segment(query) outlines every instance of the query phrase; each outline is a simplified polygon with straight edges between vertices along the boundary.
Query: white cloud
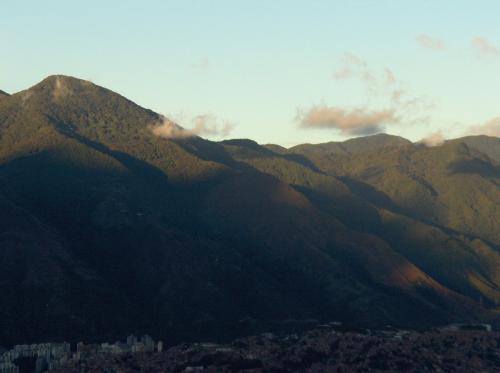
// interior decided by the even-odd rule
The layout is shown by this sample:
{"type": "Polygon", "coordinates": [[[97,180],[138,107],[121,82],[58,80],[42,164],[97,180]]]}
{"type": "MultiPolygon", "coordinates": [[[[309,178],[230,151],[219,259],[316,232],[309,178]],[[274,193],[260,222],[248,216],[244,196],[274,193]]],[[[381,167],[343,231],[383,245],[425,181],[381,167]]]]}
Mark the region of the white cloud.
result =
{"type": "Polygon", "coordinates": [[[151,127],[151,131],[157,136],[169,139],[186,138],[195,136],[195,134],[190,131],[185,129],[174,122],[168,119],[163,117],[161,122],[151,127]]]}
{"type": "Polygon", "coordinates": [[[230,134],[234,127],[234,124],[228,121],[220,123],[215,116],[209,114],[197,115],[192,120],[192,128],[184,128],[172,121],[162,116],[161,122],[151,127],[151,131],[156,135],[163,138],[172,139],[186,138],[198,136],[219,137],[226,137],[230,134]]]}
{"type": "Polygon", "coordinates": [[[435,51],[442,51],[446,49],[446,45],[443,40],[430,36],[426,34],[420,34],[416,36],[416,40],[419,45],[424,48],[427,49],[435,51]]]}
{"type": "Polygon", "coordinates": [[[306,111],[299,111],[297,118],[300,122],[300,126],[304,128],[319,128],[336,129],[340,130],[342,134],[349,135],[367,135],[382,132],[386,124],[399,121],[393,110],[370,111],[360,109],[346,110],[336,107],[322,105],[320,106],[314,106],[306,111]]]}
{"type": "Polygon", "coordinates": [[[489,41],[485,38],[481,37],[476,37],[471,41],[473,48],[475,48],[481,55],[488,56],[496,56],[500,55],[500,49],[494,45],[489,41]]]}
{"type": "Polygon", "coordinates": [[[225,137],[229,135],[232,131],[235,125],[228,121],[224,121],[221,125],[218,121],[213,115],[207,114],[202,115],[196,116],[193,120],[194,127],[191,131],[198,135],[203,135],[221,137],[225,137]]]}
{"type": "Polygon", "coordinates": [[[442,131],[436,131],[426,136],[426,137],[419,141],[419,143],[421,143],[429,147],[431,147],[438,146],[443,144],[445,140],[442,131]]]}
{"type": "Polygon", "coordinates": [[[344,135],[367,135],[383,131],[389,126],[396,125],[417,125],[427,123],[435,104],[427,97],[413,94],[403,82],[399,80],[393,70],[386,67],[382,69],[373,69],[368,63],[358,56],[352,53],[345,53],[338,68],[333,74],[333,78],[338,81],[348,81],[352,80],[360,82],[364,88],[367,96],[362,99],[365,103],[363,107],[349,108],[338,105],[315,105],[307,110],[299,109],[297,119],[301,128],[312,128],[337,129],[344,135]]]}
{"type": "Polygon", "coordinates": [[[465,134],[469,135],[484,135],[491,136],[500,137],[500,116],[495,118],[491,119],[486,122],[485,123],[469,127],[465,134]]]}

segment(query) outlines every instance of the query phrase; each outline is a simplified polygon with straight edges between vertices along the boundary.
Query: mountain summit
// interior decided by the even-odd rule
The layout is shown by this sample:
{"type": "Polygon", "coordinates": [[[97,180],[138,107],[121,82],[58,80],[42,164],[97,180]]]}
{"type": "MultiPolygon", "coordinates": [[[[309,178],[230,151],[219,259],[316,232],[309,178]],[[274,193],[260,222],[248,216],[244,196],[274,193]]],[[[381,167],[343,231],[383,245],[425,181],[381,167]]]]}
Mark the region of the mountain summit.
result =
{"type": "Polygon", "coordinates": [[[156,135],[152,129],[166,119],[107,89],[79,79],[55,75],[26,90],[0,99],[0,275],[3,292],[0,310],[0,345],[50,340],[109,340],[130,333],[149,333],[172,342],[191,339],[220,339],[310,320],[338,320],[357,325],[375,326],[389,324],[411,327],[423,327],[459,320],[496,322],[500,294],[499,213],[499,166],[494,160],[497,143],[492,141],[486,156],[482,141],[458,140],[433,148],[418,146],[397,136],[379,135],[336,143],[300,145],[290,149],[261,145],[249,140],[214,142],[197,137],[164,138],[156,135]]]}

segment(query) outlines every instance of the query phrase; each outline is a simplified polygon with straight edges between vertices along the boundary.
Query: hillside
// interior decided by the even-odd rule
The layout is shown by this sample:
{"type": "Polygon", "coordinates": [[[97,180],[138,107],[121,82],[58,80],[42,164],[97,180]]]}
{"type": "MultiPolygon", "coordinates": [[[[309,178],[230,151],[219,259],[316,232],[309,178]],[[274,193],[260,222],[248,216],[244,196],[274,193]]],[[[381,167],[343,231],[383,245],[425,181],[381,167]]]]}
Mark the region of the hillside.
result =
{"type": "Polygon", "coordinates": [[[0,345],[51,340],[112,340],[132,332],[145,333],[173,342],[194,339],[223,339],[264,329],[287,320],[336,320],[363,325],[394,325],[422,327],[458,320],[494,320],[500,289],[499,237],[494,227],[499,220],[498,166],[478,150],[461,143],[432,148],[417,147],[403,138],[381,135],[338,143],[283,148],[269,145],[264,147],[248,139],[213,142],[197,137],[167,139],[156,136],[152,131],[164,118],[105,88],[69,76],[51,76],[29,89],[0,99],[0,205],[5,212],[0,218],[0,284],[5,290],[0,315],[0,345]]]}
{"type": "Polygon", "coordinates": [[[450,140],[450,142],[462,142],[469,146],[490,157],[494,161],[500,164],[500,138],[496,137],[488,136],[469,136],[454,140],[450,140]]]}
{"type": "MultiPolygon", "coordinates": [[[[241,150],[241,144],[238,146],[228,145],[234,157],[250,164],[262,171],[273,175],[298,188],[326,212],[336,218],[357,231],[356,237],[362,236],[360,231],[377,236],[390,244],[390,252],[395,251],[436,279],[450,288],[476,299],[483,296],[495,303],[500,295],[497,288],[500,264],[498,252],[494,245],[485,243],[483,236],[473,237],[464,237],[462,231],[454,231],[438,226],[429,219],[433,216],[427,212],[417,213],[417,211],[398,205],[398,201],[365,183],[361,178],[325,174],[300,164],[294,164],[290,160],[290,154],[270,154],[264,147],[260,153],[254,150],[252,156],[250,152],[241,150]]],[[[476,225],[488,232],[495,233],[494,224],[498,198],[497,189],[488,190],[490,194],[489,198],[493,202],[481,210],[486,213],[474,219],[485,218],[483,222],[475,221],[476,225]]],[[[405,184],[402,176],[396,175],[402,179],[394,183],[395,190],[404,191],[405,184]]],[[[371,254],[363,251],[358,260],[365,263],[371,254]]],[[[383,255],[384,264],[389,261],[390,254],[386,251],[383,255]]],[[[408,195],[403,198],[405,202],[421,196],[408,195]]],[[[391,147],[382,147],[384,153],[391,150],[401,151],[391,147]]],[[[424,200],[420,199],[415,205],[422,208],[424,200]]],[[[349,165],[349,158],[343,159],[343,166],[349,165]]],[[[382,263],[375,263],[374,268],[382,268],[382,263]]],[[[461,211],[457,208],[455,215],[460,216],[461,211]]],[[[350,237],[350,242],[356,242],[356,238],[350,237]]],[[[431,170],[432,166],[427,164],[426,169],[431,170]]],[[[359,160],[355,165],[363,165],[359,160]]],[[[372,164],[370,157],[366,162],[372,164]]],[[[375,156],[371,151],[369,157],[375,156]]],[[[387,176],[381,176],[382,181],[387,176]]]]}
{"type": "MultiPolygon", "coordinates": [[[[405,213],[431,223],[486,240],[496,245],[500,244],[500,236],[496,227],[500,214],[498,181],[500,176],[500,169],[489,157],[462,141],[454,140],[441,146],[429,148],[423,146],[395,147],[385,147],[375,151],[347,156],[338,156],[326,163],[323,153],[316,156],[306,155],[314,165],[328,174],[338,176],[362,189],[371,189],[374,198],[391,204],[405,213]]],[[[494,147],[490,152],[496,152],[494,147]]]]}

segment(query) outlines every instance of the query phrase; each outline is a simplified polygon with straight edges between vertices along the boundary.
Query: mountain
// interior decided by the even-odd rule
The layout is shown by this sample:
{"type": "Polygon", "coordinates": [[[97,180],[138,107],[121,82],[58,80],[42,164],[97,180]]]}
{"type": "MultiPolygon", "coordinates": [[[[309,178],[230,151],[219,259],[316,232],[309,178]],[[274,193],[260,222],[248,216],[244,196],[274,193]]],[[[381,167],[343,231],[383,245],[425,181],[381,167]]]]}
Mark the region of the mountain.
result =
{"type": "Polygon", "coordinates": [[[500,138],[489,136],[481,135],[479,136],[471,136],[465,137],[455,140],[451,140],[451,142],[462,142],[469,146],[488,156],[495,162],[500,163],[500,138]]]}
{"type": "Polygon", "coordinates": [[[383,148],[412,146],[411,142],[401,137],[385,134],[377,134],[375,135],[355,138],[342,142],[331,142],[320,144],[306,144],[298,145],[289,149],[289,151],[293,153],[310,154],[316,154],[331,155],[335,154],[344,155],[360,154],[376,150],[383,148]]]}
{"type": "Polygon", "coordinates": [[[8,97],[9,95],[9,94],[1,90],[0,91],[0,100],[5,97],[8,97]]]}
{"type": "MultiPolygon", "coordinates": [[[[325,164],[323,153],[313,156],[305,154],[319,169],[329,174],[338,176],[359,188],[372,188],[383,194],[378,197],[394,204],[397,208],[414,217],[451,229],[485,239],[497,245],[500,244],[500,237],[495,226],[500,218],[498,181],[500,169],[497,164],[486,155],[459,140],[455,140],[438,147],[413,146],[401,147],[386,147],[371,152],[348,155],[339,155],[325,164]]],[[[494,153],[499,146],[497,142],[497,146],[488,151],[494,153]]]]}
{"type": "MultiPolygon", "coordinates": [[[[308,154],[308,159],[323,172],[341,179],[349,186],[351,191],[377,207],[382,224],[365,225],[371,233],[381,235],[398,251],[442,283],[462,293],[467,292],[473,299],[487,295],[494,305],[498,300],[499,237],[496,229],[500,216],[499,168],[489,157],[466,144],[468,138],[448,142],[439,147],[429,148],[417,145],[399,147],[387,146],[362,154],[338,155],[328,163],[324,161],[327,151],[320,150],[314,155],[308,154]],[[489,272],[485,279],[479,280],[481,276],[489,272]],[[492,285],[488,291],[485,287],[486,283],[492,285]]],[[[500,147],[493,138],[489,152],[496,152],[500,147]]]]}
{"type": "MultiPolygon", "coordinates": [[[[394,250],[450,288],[477,299],[487,293],[493,304],[498,300],[498,276],[499,260],[495,224],[498,219],[498,203],[499,199],[497,178],[454,172],[456,167],[470,159],[444,159],[444,155],[450,152],[446,145],[441,148],[424,148],[417,146],[394,147],[390,146],[365,154],[337,157],[338,169],[326,169],[316,172],[303,166],[287,164],[281,157],[255,156],[250,160],[247,154],[246,159],[261,171],[270,173],[300,188],[308,196],[317,200],[319,206],[351,227],[377,236],[389,243],[394,250]],[[479,201],[488,201],[472,212],[460,190],[473,197],[475,192],[479,201]],[[407,160],[414,151],[420,156],[429,157],[428,164],[423,164],[421,159],[407,160]],[[436,212],[436,205],[444,210],[440,214],[447,218],[445,226],[436,212]],[[430,175],[426,179],[419,175],[425,172],[430,175]],[[447,184],[454,179],[460,179],[451,186],[447,184]],[[437,159],[444,160],[441,166],[437,159]],[[388,159],[396,165],[388,164],[388,159]],[[450,258],[447,253],[455,253],[450,258]],[[479,285],[488,283],[492,286],[479,285]],[[465,237],[464,232],[471,236],[465,237]]],[[[474,162],[488,159],[483,155],[474,153],[474,162]]],[[[330,162],[330,167],[335,167],[337,163],[330,162]]],[[[321,167],[321,162],[313,166],[321,167]]],[[[310,157],[313,164],[316,158],[310,157]]],[[[287,154],[288,157],[298,154],[287,154]]]]}
{"type": "Polygon", "coordinates": [[[359,325],[395,325],[424,327],[456,320],[496,320],[500,281],[499,238],[494,228],[498,218],[498,168],[487,155],[462,143],[427,149],[395,136],[380,135],[337,143],[298,146],[290,149],[261,145],[245,139],[214,142],[195,137],[169,139],[156,136],[153,129],[166,119],[107,89],[77,78],[53,75],[31,88],[0,99],[0,206],[0,284],[3,290],[0,312],[0,345],[51,340],[112,340],[132,332],[145,333],[170,341],[226,338],[307,320],[338,320],[359,325]]]}
{"type": "MultiPolygon", "coordinates": [[[[300,155],[314,161],[315,165],[321,168],[328,168],[329,164],[344,156],[349,157],[352,155],[358,155],[368,153],[372,151],[384,149],[405,147],[412,146],[411,142],[401,137],[385,134],[378,134],[376,135],[356,138],[341,142],[331,142],[319,144],[306,144],[298,145],[286,150],[286,154],[300,155]]],[[[272,150],[272,144],[270,149],[272,150]]]]}

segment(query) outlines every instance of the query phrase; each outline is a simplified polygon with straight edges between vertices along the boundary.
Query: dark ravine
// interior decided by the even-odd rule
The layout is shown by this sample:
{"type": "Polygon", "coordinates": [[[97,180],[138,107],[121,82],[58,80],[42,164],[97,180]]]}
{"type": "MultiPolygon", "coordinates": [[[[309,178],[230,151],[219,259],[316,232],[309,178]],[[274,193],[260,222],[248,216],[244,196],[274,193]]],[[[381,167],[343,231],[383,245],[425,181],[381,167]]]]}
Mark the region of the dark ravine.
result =
{"type": "Polygon", "coordinates": [[[254,333],[284,320],[338,320],[368,327],[390,324],[403,327],[423,328],[455,321],[485,321],[498,324],[500,292],[500,178],[500,139],[484,137],[457,139],[431,149],[395,136],[378,135],[336,143],[298,146],[290,149],[243,140],[213,142],[200,138],[166,139],[155,136],[151,130],[162,117],[105,88],[69,76],[51,76],[27,90],[0,98],[0,286],[2,290],[0,313],[0,345],[54,341],[87,341],[114,340],[130,332],[170,341],[225,340],[254,333]]]}

